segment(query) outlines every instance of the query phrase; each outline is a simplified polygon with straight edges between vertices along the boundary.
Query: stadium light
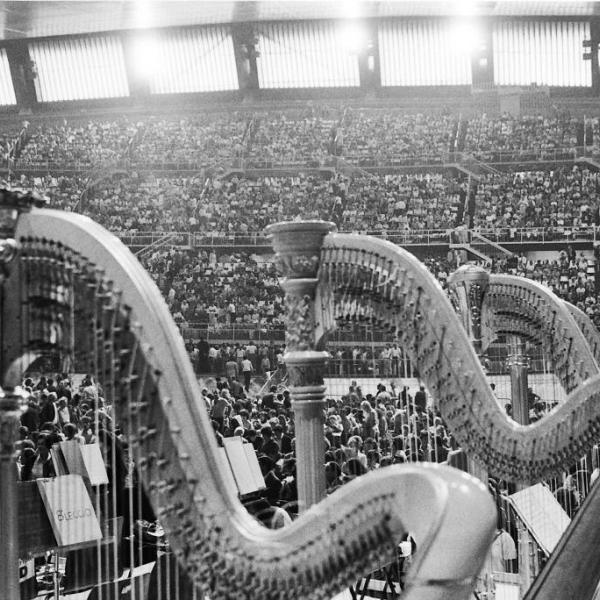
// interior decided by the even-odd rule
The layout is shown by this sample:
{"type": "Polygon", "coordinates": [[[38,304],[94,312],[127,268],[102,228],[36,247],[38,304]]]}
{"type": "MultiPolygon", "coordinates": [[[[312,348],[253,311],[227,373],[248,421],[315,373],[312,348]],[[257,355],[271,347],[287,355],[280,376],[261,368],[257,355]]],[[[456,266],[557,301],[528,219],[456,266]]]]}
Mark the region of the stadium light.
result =
{"type": "Polygon", "coordinates": [[[137,34],[132,42],[133,62],[136,73],[139,77],[148,80],[158,70],[161,68],[162,60],[158,42],[156,35],[152,32],[141,32],[137,34]]]}
{"type": "Polygon", "coordinates": [[[358,54],[366,49],[368,41],[368,34],[366,29],[360,21],[356,20],[348,20],[340,23],[337,29],[338,42],[341,48],[350,54],[358,54]]]}
{"type": "Polygon", "coordinates": [[[476,50],[481,49],[482,45],[483,30],[476,19],[465,17],[460,17],[453,21],[450,31],[452,42],[456,48],[460,53],[470,55],[476,50]]]}

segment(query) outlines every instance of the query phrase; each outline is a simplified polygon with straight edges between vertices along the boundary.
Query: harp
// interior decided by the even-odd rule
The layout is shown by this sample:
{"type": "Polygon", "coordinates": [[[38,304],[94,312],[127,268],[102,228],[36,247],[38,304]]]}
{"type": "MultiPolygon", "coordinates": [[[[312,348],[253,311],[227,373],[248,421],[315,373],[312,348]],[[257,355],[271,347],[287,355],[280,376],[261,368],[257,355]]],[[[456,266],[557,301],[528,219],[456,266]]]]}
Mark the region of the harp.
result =
{"type": "MultiPolygon", "coordinates": [[[[103,534],[79,565],[92,564],[92,583],[101,598],[117,597],[126,587],[133,598],[144,598],[148,587],[134,573],[146,557],[137,522],[152,513],[164,529],[169,548],[152,549],[155,563],[174,558],[150,583],[158,597],[168,600],[203,598],[327,598],[393,556],[400,538],[409,530],[420,543],[405,592],[406,599],[467,599],[490,542],[495,518],[493,505],[484,486],[466,474],[445,467],[410,465],[385,469],[351,483],[308,508],[290,526],[277,530],[265,530],[242,506],[222,470],[214,433],[182,340],[154,283],[127,249],[113,236],[86,217],[44,209],[30,195],[3,191],[1,208],[3,264],[1,362],[4,390],[0,413],[2,437],[0,515],[0,597],[7,600],[19,598],[17,567],[20,534],[13,447],[22,396],[16,387],[24,375],[35,373],[84,373],[85,402],[93,417],[88,430],[100,444],[109,482],[88,493],[103,534]],[[116,541],[111,550],[107,550],[104,537],[116,541]],[[124,520],[122,537],[115,522],[120,518],[124,520]]],[[[338,245],[339,238],[326,236],[323,251],[305,263],[300,255],[288,263],[299,278],[288,283],[288,294],[303,287],[302,276],[321,273],[318,287],[343,286],[350,271],[375,282],[367,310],[373,310],[380,290],[396,290],[396,268],[387,262],[375,281],[364,263],[346,263],[347,249],[338,245]]],[[[317,406],[322,393],[318,363],[322,354],[313,343],[315,323],[303,302],[311,309],[311,296],[290,305],[292,357],[287,357],[293,386],[292,401],[317,406]]],[[[453,397],[454,379],[432,365],[447,349],[442,343],[423,364],[427,373],[436,373],[442,390],[449,384],[449,412],[459,411],[463,396],[453,397]]],[[[464,333],[449,322],[447,340],[463,343],[464,333]]],[[[428,331],[418,329],[417,357],[421,359],[428,331]]],[[[416,323],[425,304],[407,307],[416,323]]],[[[474,439],[475,433],[464,426],[464,438],[474,439]]],[[[357,254],[371,261],[371,253],[359,249],[357,254]]],[[[27,515],[20,522],[23,529],[28,527],[27,515]]]]}
{"type": "MultiPolygon", "coordinates": [[[[492,276],[484,283],[466,269],[458,278],[454,307],[437,282],[421,263],[409,253],[385,241],[364,237],[331,233],[323,241],[319,271],[321,321],[332,325],[339,319],[373,323],[390,331],[405,348],[431,393],[438,398],[440,411],[463,448],[490,473],[507,481],[527,485],[560,475],[574,465],[598,440],[600,411],[598,407],[598,333],[586,315],[531,281],[509,276],[492,276]],[[522,425],[507,417],[492,392],[476,351],[499,334],[525,338],[544,346],[553,362],[555,374],[567,394],[566,399],[544,418],[530,425],[522,425]]],[[[592,598],[598,583],[598,567],[593,563],[598,532],[589,525],[599,516],[598,488],[592,486],[585,503],[527,594],[527,598],[592,598]]]]}

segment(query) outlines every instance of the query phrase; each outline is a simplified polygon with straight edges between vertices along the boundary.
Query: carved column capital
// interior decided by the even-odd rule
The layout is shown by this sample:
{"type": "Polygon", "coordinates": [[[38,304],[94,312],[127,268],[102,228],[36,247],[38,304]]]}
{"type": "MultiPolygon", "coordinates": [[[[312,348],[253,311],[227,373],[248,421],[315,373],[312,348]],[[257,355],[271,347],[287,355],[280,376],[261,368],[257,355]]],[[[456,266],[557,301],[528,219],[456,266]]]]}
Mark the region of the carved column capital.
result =
{"type": "Polygon", "coordinates": [[[324,237],[337,229],[334,223],[322,221],[299,221],[297,222],[282,222],[271,225],[266,228],[266,233],[272,244],[275,252],[278,266],[282,275],[289,278],[315,278],[318,270],[320,252],[324,237]]]}

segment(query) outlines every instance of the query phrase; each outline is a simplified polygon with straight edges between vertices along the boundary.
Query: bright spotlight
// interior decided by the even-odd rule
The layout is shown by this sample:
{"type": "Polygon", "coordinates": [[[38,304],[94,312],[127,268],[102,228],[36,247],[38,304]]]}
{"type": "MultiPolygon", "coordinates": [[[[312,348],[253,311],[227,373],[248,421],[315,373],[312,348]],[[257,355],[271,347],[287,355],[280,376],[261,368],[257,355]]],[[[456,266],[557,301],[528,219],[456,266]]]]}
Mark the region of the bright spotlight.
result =
{"type": "Polygon", "coordinates": [[[162,62],[156,38],[151,32],[144,32],[137,35],[133,42],[133,61],[134,67],[138,76],[144,79],[149,79],[160,67],[162,62]]]}
{"type": "Polygon", "coordinates": [[[340,24],[337,31],[338,43],[347,52],[351,54],[357,54],[363,51],[366,47],[368,39],[367,31],[361,23],[354,20],[350,20],[340,24]]]}
{"type": "Polygon", "coordinates": [[[481,47],[482,31],[478,24],[475,20],[467,18],[460,18],[453,23],[451,27],[451,42],[458,53],[470,55],[477,49],[481,47]]]}

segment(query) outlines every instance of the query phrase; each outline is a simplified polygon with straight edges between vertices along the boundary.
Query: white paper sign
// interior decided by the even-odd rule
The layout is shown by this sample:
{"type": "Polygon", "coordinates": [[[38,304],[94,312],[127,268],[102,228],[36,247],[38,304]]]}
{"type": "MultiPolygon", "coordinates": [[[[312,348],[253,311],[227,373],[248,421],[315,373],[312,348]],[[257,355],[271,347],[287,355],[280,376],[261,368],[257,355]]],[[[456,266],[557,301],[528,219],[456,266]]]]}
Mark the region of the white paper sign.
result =
{"type": "Polygon", "coordinates": [[[36,481],[50,521],[58,546],[65,546],[98,540],[102,538],[101,529],[86,488],[80,475],[65,475],[50,479],[37,479],[36,481]]]}

